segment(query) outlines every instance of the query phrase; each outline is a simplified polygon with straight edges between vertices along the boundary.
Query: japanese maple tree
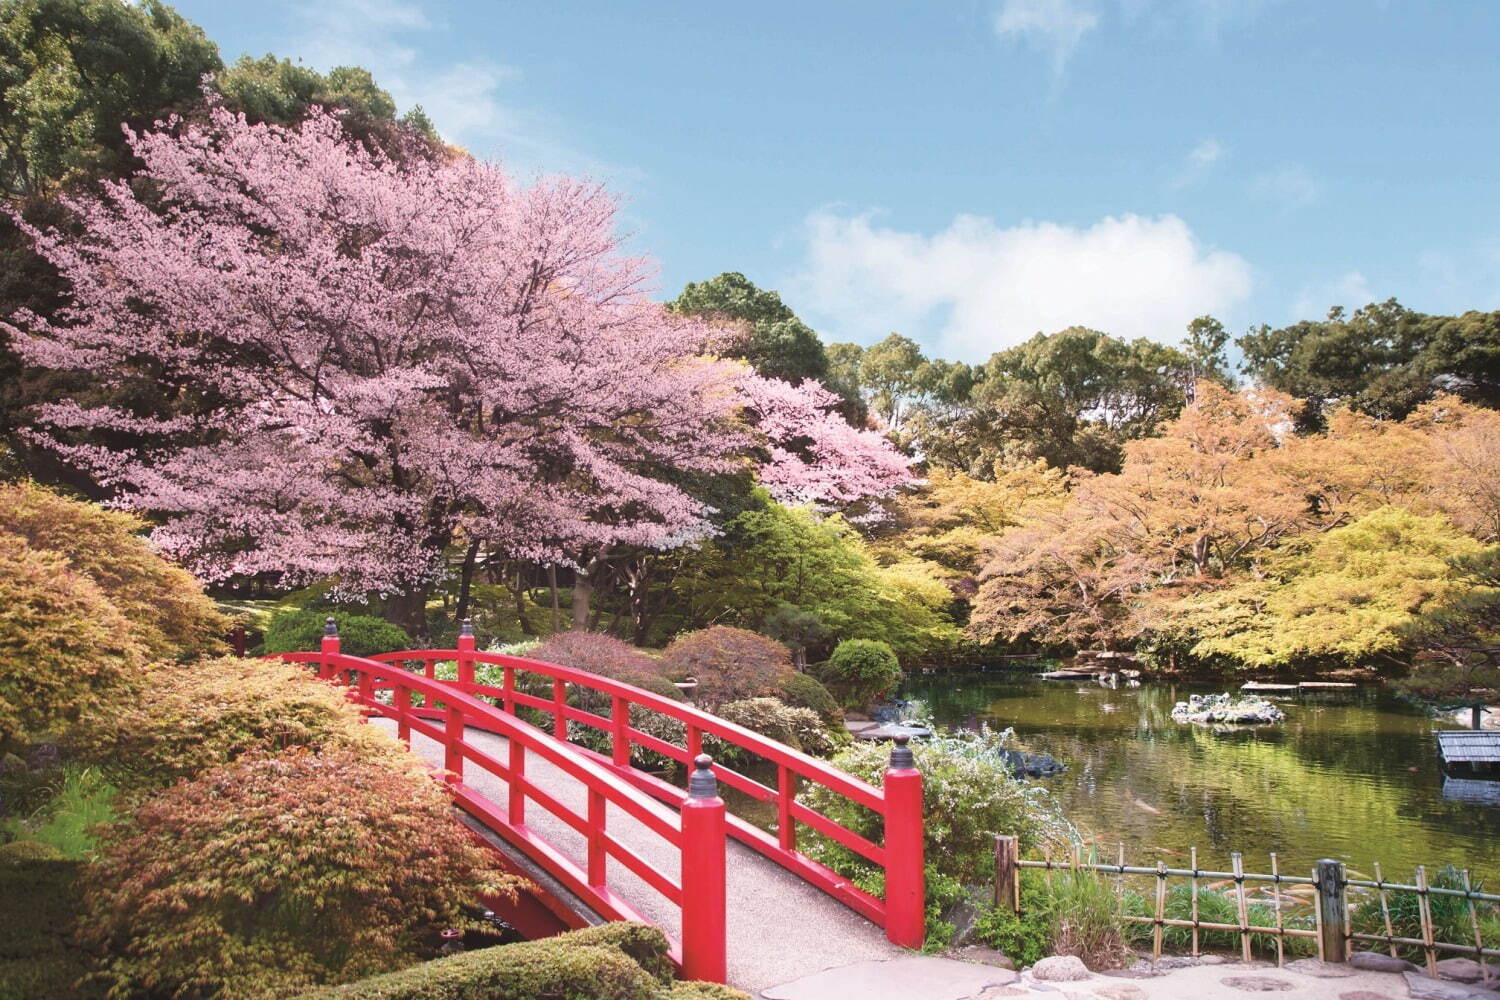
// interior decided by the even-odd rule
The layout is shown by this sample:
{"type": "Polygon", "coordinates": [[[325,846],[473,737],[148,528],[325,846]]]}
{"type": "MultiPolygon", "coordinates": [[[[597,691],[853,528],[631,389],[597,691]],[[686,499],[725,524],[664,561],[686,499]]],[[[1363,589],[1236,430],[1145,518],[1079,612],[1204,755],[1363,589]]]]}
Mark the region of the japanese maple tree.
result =
{"type": "Polygon", "coordinates": [[[337,116],[315,113],[296,128],[254,124],[218,108],[203,127],[173,123],[128,138],[145,169],[130,182],[105,182],[98,197],[70,200],[77,232],[30,230],[38,248],[70,284],[71,301],[49,318],[21,311],[3,325],[32,364],[88,375],[91,391],[38,408],[36,433],[115,490],[121,504],[157,515],[156,541],[208,580],[272,572],[289,584],[332,576],[346,594],[387,594],[391,618],[416,624],[446,547],[457,534],[535,561],[576,565],[582,552],[612,543],[667,548],[705,533],[707,508],[679,485],[693,475],[724,473],[758,457],[769,489],[804,500],[844,503],[889,491],[907,480],[906,462],[875,432],[851,428],[832,413],[836,398],[811,382],[793,388],[712,356],[722,330],[670,312],[646,298],[649,263],[622,253],[614,227],[615,199],[596,184],[557,176],[519,185],[495,165],[469,159],[395,161],[345,139],[337,116]]]}

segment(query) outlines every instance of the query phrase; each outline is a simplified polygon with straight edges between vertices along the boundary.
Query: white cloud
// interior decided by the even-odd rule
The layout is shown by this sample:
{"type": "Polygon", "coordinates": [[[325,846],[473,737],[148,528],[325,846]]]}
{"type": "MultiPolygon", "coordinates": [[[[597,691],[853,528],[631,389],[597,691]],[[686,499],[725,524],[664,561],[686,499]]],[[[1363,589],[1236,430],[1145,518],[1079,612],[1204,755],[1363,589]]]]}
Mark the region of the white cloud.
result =
{"type": "Polygon", "coordinates": [[[1288,166],[1261,175],[1252,182],[1252,191],[1259,196],[1278,203],[1285,210],[1295,209],[1316,201],[1320,194],[1320,184],[1301,167],[1288,166]]]}
{"type": "Polygon", "coordinates": [[[439,50],[452,26],[431,19],[415,0],[322,0],[295,8],[298,35],[288,48],[322,71],[337,65],[358,65],[370,70],[378,84],[388,90],[403,112],[420,104],[444,139],[485,158],[502,158],[512,170],[585,172],[614,177],[635,172],[603,165],[558,137],[558,127],[508,97],[505,88],[519,79],[520,71],[493,59],[481,58],[453,63],[439,50]],[[431,58],[423,47],[429,43],[435,48],[431,58]]]}
{"type": "Polygon", "coordinates": [[[1035,221],[1003,229],[990,219],[964,215],[933,236],[875,226],[869,214],[848,216],[822,209],[807,218],[808,262],[793,284],[830,338],[871,342],[896,329],[923,340],[936,354],[953,359],[978,360],[1039,333],[1081,324],[1117,335],[1177,342],[1190,319],[1205,313],[1222,314],[1249,295],[1251,268],[1238,254],[1205,248],[1181,219],[1170,215],[1153,218],[1131,215],[1104,218],[1086,229],[1035,221]]]}
{"type": "Polygon", "coordinates": [[[1189,151],[1178,174],[1172,183],[1173,188],[1181,188],[1193,184],[1202,179],[1216,163],[1225,156],[1225,148],[1217,138],[1209,137],[1202,140],[1189,151]]]}
{"type": "Polygon", "coordinates": [[[1003,38],[1019,40],[1049,55],[1054,73],[1060,74],[1083,37],[1099,25],[1099,14],[1078,4],[1073,0],[1002,0],[993,19],[994,31],[1003,38]]]}
{"type": "Polygon", "coordinates": [[[1326,317],[1331,307],[1340,306],[1349,312],[1377,300],[1364,275],[1357,271],[1349,271],[1335,279],[1314,285],[1303,286],[1293,306],[1292,320],[1320,320],[1326,317]]]}

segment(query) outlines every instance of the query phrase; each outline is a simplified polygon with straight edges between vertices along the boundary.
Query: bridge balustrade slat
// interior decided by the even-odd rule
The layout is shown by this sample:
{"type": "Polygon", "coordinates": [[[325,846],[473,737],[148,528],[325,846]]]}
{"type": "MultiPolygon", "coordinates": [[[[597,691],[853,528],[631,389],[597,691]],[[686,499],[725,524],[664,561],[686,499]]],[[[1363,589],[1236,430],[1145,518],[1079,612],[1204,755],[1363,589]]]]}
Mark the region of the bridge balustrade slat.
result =
{"type": "Polygon", "coordinates": [[[825,816],[799,803],[793,802],[789,808],[794,819],[807,825],[879,865],[884,865],[886,852],[883,848],[839,825],[825,816]]]}
{"type": "Polygon", "coordinates": [[[682,892],[679,884],[664,873],[645,862],[625,845],[606,832],[603,836],[604,844],[609,853],[629,870],[671,902],[681,905],[682,892]]]}

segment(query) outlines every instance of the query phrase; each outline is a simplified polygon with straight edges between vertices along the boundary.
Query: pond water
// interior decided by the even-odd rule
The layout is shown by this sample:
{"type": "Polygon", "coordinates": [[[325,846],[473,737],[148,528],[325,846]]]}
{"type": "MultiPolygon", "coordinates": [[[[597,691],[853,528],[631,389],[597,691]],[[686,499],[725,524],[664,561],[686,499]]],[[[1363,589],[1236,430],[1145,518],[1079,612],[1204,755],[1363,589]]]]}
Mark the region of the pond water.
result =
{"type": "Polygon", "coordinates": [[[1479,805],[1446,796],[1432,731],[1458,725],[1440,723],[1375,689],[1277,698],[1288,716],[1280,725],[1223,731],[1175,723],[1169,715],[1175,701],[1224,688],[1154,683],[1110,689],[1091,681],[1044,681],[1022,673],[926,675],[907,682],[901,696],[921,700],[939,724],[951,727],[1013,727],[1022,749],[1051,753],[1069,766],[1063,775],[1039,780],[1055,794],[1068,818],[1099,845],[1102,858],[1112,860],[1121,841],[1132,864],[1151,864],[1160,856],[1174,867],[1196,845],[1202,867],[1228,865],[1229,851],[1242,850],[1248,870],[1268,871],[1268,852],[1276,850],[1284,873],[1306,873],[1319,857],[1339,857],[1357,872],[1372,876],[1372,863],[1379,860],[1386,878],[1411,878],[1417,864],[1466,866],[1491,886],[1500,885],[1500,807],[1479,805]]]}

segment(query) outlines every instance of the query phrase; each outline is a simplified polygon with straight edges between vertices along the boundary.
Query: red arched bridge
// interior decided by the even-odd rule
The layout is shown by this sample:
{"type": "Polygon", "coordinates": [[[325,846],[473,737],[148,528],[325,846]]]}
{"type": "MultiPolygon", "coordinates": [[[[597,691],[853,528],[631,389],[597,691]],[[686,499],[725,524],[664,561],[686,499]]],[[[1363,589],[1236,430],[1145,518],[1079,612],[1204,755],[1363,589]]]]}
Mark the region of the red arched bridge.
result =
{"type": "Polygon", "coordinates": [[[694,707],[609,678],[537,660],[478,651],[467,625],[453,650],[402,650],[366,658],[344,655],[332,621],[318,652],[276,654],[280,659],[313,665],[324,680],[344,684],[372,722],[390,729],[441,772],[456,804],[485,837],[534,877],[552,909],[576,927],[591,919],[651,922],[667,933],[683,978],[726,982],[756,990],[815,971],[922,946],[924,920],[922,780],[905,745],[895,745],[881,788],[865,783],[814,758],[694,707]],[[884,896],[873,895],[798,850],[799,831],[805,828],[834,841],[883,870],[884,896]],[[880,844],[797,801],[798,790],[819,784],[883,819],[880,844]],[[691,774],[685,789],[631,764],[635,748],[687,765],[691,774]],[[704,756],[704,738],[736,748],[735,756],[765,762],[753,770],[765,778],[774,770],[774,786],[704,756]],[[632,707],[680,722],[681,745],[636,727],[632,707]],[[605,733],[609,753],[596,752],[568,741],[577,726],[605,733]],[[774,810],[774,834],[736,813],[755,812],[764,820],[774,810]],[[746,808],[728,809],[717,790],[722,782],[746,808]],[[485,676],[499,685],[475,680],[480,663],[485,676]]]}

